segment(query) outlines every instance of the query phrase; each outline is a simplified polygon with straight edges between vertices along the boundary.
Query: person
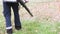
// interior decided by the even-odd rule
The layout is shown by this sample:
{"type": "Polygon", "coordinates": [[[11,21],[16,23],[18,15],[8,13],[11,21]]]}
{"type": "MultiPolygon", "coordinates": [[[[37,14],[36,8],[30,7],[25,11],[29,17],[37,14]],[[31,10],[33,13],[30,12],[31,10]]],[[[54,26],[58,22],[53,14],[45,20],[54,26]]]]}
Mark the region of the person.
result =
{"type": "Polygon", "coordinates": [[[12,8],[14,13],[14,17],[15,27],[18,31],[19,30],[23,27],[21,27],[21,23],[19,17],[19,2],[18,4],[17,0],[3,0],[3,14],[5,18],[6,22],[6,28],[7,34],[12,34],[13,32],[11,22],[11,6],[12,8]]]}

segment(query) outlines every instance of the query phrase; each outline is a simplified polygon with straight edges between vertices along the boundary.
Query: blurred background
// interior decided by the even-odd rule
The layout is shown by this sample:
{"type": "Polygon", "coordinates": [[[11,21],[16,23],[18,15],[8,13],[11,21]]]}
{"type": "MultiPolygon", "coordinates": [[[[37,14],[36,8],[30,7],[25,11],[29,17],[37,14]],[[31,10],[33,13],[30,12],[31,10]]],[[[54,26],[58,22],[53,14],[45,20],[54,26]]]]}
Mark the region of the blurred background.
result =
{"type": "MultiPolygon", "coordinates": [[[[35,16],[31,17],[26,10],[22,7],[20,7],[19,13],[21,22],[22,24],[22,29],[18,31],[16,29],[15,31],[14,24],[14,20],[13,9],[11,13],[12,17],[11,22],[12,20],[13,29],[14,33],[12,34],[60,34],[60,0],[29,0],[29,2],[25,5],[27,5],[31,12],[31,13],[35,16]]],[[[3,14],[3,4],[2,0],[0,0],[0,34],[6,34],[5,25],[5,20],[3,14]]]]}

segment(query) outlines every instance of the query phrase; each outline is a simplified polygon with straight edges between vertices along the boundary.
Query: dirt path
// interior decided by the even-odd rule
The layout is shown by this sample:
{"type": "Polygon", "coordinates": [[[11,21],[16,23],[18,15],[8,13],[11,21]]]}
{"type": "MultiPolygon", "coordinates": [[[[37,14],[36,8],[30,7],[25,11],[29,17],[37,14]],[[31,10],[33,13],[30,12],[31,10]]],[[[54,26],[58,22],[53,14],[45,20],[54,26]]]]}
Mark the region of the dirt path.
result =
{"type": "Polygon", "coordinates": [[[30,3],[30,5],[28,5],[31,11],[34,16],[33,18],[31,16],[30,17],[28,13],[23,10],[21,10],[21,17],[24,19],[32,19],[38,18],[39,19],[44,18],[48,18],[52,20],[60,21],[60,2],[56,1],[57,2],[42,2],[30,3]]]}

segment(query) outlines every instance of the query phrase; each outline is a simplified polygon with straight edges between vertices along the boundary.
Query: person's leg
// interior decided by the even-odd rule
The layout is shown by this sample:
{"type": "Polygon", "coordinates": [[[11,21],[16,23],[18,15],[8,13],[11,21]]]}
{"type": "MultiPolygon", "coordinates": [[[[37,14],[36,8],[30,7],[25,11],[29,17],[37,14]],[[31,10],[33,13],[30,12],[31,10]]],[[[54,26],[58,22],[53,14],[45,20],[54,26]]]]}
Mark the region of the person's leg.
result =
{"type": "Polygon", "coordinates": [[[14,19],[15,24],[15,28],[18,30],[21,29],[21,24],[19,16],[19,6],[18,8],[19,4],[17,3],[13,3],[12,7],[14,12],[14,17],[15,21],[14,19]]]}
{"type": "Polygon", "coordinates": [[[5,2],[3,2],[3,11],[4,9],[3,13],[6,21],[6,27],[7,33],[11,33],[10,34],[12,33],[12,29],[11,20],[11,6],[9,6],[9,4],[5,2]]]}

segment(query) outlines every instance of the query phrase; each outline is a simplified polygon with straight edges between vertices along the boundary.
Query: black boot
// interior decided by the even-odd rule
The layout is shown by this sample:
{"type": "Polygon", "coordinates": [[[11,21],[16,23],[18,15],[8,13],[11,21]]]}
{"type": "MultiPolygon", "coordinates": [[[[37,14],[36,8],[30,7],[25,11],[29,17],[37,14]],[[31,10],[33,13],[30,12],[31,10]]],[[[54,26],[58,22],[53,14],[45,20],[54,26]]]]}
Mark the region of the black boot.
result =
{"type": "Polygon", "coordinates": [[[11,29],[7,29],[7,34],[12,34],[13,32],[13,30],[11,29]]]}
{"type": "Polygon", "coordinates": [[[15,26],[16,31],[17,30],[20,30],[22,28],[21,25],[19,26],[15,26]]]}

